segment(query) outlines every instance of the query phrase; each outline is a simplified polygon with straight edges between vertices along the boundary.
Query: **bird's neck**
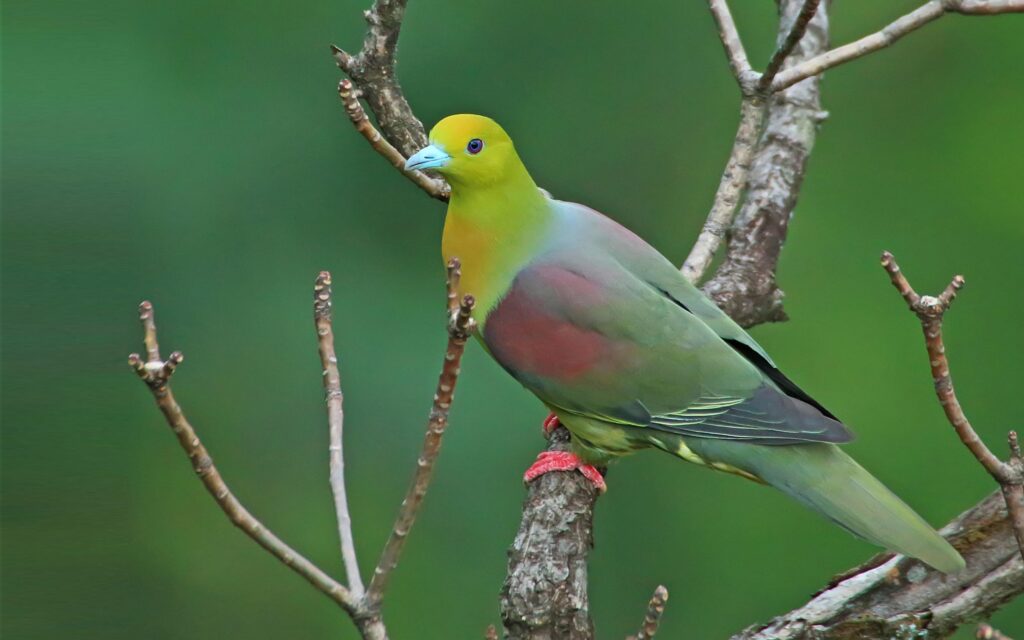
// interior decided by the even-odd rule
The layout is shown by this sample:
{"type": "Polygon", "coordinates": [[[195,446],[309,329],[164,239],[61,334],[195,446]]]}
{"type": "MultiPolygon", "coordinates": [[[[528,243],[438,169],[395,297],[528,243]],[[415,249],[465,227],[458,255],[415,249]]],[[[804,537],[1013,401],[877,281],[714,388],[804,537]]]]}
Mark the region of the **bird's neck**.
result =
{"type": "Polygon", "coordinates": [[[459,286],[459,295],[472,294],[477,302],[474,316],[482,327],[488,313],[507,291],[520,268],[529,261],[545,238],[554,217],[549,199],[541,192],[523,167],[500,181],[484,186],[466,186],[454,184],[444,229],[442,248],[445,262],[456,256],[462,264],[462,275],[459,286]]]}

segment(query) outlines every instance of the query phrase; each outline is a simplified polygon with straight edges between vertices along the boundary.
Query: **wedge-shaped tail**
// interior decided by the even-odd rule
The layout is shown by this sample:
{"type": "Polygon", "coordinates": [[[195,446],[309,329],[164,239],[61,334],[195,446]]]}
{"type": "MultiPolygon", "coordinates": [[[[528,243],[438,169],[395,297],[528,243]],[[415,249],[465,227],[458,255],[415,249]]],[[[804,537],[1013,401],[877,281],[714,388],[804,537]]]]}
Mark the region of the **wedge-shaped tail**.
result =
{"type": "Polygon", "coordinates": [[[952,573],[964,568],[965,562],[956,550],[912,509],[835,444],[809,444],[782,446],[763,446],[700,438],[664,439],[659,447],[690,461],[700,458],[713,467],[754,477],[782,491],[856,535],[875,544],[918,559],[945,573],[952,573]]]}

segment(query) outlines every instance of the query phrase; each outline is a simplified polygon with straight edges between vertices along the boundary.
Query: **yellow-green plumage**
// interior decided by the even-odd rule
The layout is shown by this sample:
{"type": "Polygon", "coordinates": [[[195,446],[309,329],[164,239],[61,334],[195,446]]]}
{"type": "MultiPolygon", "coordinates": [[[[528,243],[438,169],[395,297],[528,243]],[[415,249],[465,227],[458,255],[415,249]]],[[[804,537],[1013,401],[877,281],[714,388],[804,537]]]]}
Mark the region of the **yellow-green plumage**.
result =
{"type": "Polygon", "coordinates": [[[655,249],[617,223],[584,206],[552,199],[537,188],[507,135],[492,119],[461,114],[441,121],[430,134],[431,145],[409,159],[408,167],[439,170],[453,187],[443,241],[444,258],[457,257],[464,263],[460,291],[477,297],[478,336],[498,363],[543,401],[572,433],[574,448],[585,461],[597,464],[652,446],[693,462],[769,484],[867,540],[918,558],[947,573],[963,567],[961,556],[906,505],[836,446],[853,436],[841,422],[784,376],[756,342],[696,289],[655,249]]]}

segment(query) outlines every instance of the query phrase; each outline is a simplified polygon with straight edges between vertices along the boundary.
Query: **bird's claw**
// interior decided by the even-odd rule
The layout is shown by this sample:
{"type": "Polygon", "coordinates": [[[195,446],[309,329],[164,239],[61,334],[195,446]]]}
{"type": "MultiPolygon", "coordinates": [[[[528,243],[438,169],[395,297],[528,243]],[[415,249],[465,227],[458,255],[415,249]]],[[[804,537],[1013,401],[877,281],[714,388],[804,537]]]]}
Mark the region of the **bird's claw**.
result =
{"type": "Polygon", "coordinates": [[[524,483],[528,483],[542,475],[554,471],[569,471],[578,470],[600,493],[604,493],[607,489],[604,477],[596,467],[585,463],[574,453],[562,451],[546,451],[539,454],[536,460],[524,474],[524,483]]]}
{"type": "Polygon", "coordinates": [[[555,413],[550,413],[545,419],[542,424],[542,427],[545,437],[550,437],[553,432],[561,425],[560,421],[555,413]]]}

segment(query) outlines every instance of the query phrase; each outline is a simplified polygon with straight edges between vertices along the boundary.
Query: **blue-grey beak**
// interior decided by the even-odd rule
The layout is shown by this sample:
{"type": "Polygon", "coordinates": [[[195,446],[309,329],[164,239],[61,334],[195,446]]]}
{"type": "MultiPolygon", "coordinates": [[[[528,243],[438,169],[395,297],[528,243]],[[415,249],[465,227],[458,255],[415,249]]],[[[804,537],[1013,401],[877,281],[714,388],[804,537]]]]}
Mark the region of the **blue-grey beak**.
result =
{"type": "Polygon", "coordinates": [[[408,158],[405,164],[405,170],[413,170],[436,169],[445,166],[452,159],[443,149],[436,145],[430,144],[408,158]]]}

